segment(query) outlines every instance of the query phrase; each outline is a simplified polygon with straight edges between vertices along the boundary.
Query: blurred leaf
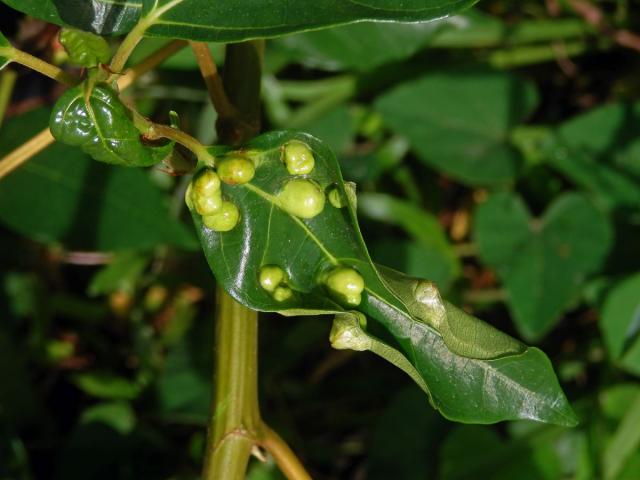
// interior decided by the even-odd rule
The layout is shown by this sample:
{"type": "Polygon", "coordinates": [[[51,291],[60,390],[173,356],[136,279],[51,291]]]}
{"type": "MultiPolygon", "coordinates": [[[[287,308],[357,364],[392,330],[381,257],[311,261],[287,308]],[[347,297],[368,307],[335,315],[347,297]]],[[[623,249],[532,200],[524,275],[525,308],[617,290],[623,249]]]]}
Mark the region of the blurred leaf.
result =
{"type": "Polygon", "coordinates": [[[556,138],[549,155],[549,160],[552,165],[578,185],[598,195],[609,206],[637,206],[640,202],[640,140],[637,134],[637,126],[640,121],[640,104],[615,104],[598,108],[569,120],[558,129],[556,138]]]}
{"type": "Polygon", "coordinates": [[[7,51],[8,48],[11,48],[11,44],[4,35],[0,31],[0,71],[7,65],[11,62],[10,56],[7,51]]]}
{"type": "MultiPolygon", "coordinates": [[[[319,140],[306,134],[287,132],[274,132],[257,137],[242,151],[257,164],[254,178],[248,183],[237,185],[222,184],[223,195],[240,209],[240,222],[230,231],[218,232],[206,227],[201,216],[194,212],[193,218],[209,264],[217,279],[236,300],[253,309],[291,315],[315,313],[340,313],[343,309],[339,299],[318,279],[337,266],[354,268],[364,280],[365,288],[357,309],[380,323],[396,340],[405,358],[420,375],[428,387],[433,405],[448,418],[468,422],[490,423],[507,419],[527,418],[567,425],[575,425],[575,418],[558,384],[548,359],[540,350],[528,348],[440,299],[432,283],[385,272],[384,279],[371,261],[359,232],[352,193],[348,193],[334,156],[319,140]],[[299,218],[289,211],[287,202],[278,198],[278,194],[291,177],[282,161],[283,146],[292,141],[303,142],[312,150],[316,165],[305,181],[314,181],[324,193],[332,189],[340,201],[327,201],[320,213],[312,218],[299,218]],[[260,285],[259,272],[264,265],[278,265],[285,273],[284,284],[292,294],[280,302],[260,285]]],[[[224,155],[226,150],[214,149],[216,155],[224,155]]]]}
{"type": "Polygon", "coordinates": [[[272,460],[268,460],[265,462],[255,462],[249,470],[247,474],[247,480],[285,480],[284,475],[280,471],[276,464],[272,460]]]}
{"type": "Polygon", "coordinates": [[[480,478],[490,478],[494,480],[510,480],[515,478],[530,480],[556,480],[563,477],[559,460],[551,442],[538,440],[529,443],[525,440],[517,440],[511,439],[504,441],[493,431],[485,427],[475,426],[462,426],[456,428],[447,438],[441,450],[441,479],[446,480],[480,478]]]}
{"type": "Polygon", "coordinates": [[[632,455],[640,450],[640,397],[636,397],[635,401],[629,406],[616,431],[607,446],[603,456],[604,479],[609,480],[617,478],[626,463],[632,455]]]}
{"type": "Polygon", "coordinates": [[[26,362],[25,352],[17,346],[13,339],[0,328],[0,379],[0,417],[1,423],[5,423],[19,427],[23,427],[38,421],[37,417],[39,397],[31,382],[31,374],[26,362]]]}
{"type": "Polygon", "coordinates": [[[83,411],[80,420],[80,424],[99,423],[105,424],[121,434],[125,435],[131,433],[135,427],[136,419],[135,413],[129,404],[124,402],[114,402],[110,403],[101,403],[92,406],[83,411]]]}
{"type": "Polygon", "coordinates": [[[60,31],[59,40],[69,55],[69,61],[73,64],[85,67],[93,67],[101,63],[108,63],[111,57],[111,48],[105,39],[91,33],[69,28],[64,28],[60,31]]]}
{"type": "Polygon", "coordinates": [[[159,147],[148,147],[141,142],[141,133],[132,120],[131,113],[119,99],[117,92],[105,85],[93,86],[92,82],[86,82],[81,85],[67,90],[58,100],[53,108],[50,123],[51,132],[55,139],[70,146],[79,147],[95,160],[115,165],[131,167],[151,166],[160,162],[170,155],[173,149],[172,143],[159,147]]]}
{"type": "MultiPolygon", "coordinates": [[[[423,259],[425,263],[430,262],[429,270],[441,273],[438,278],[442,283],[436,282],[436,277],[425,276],[437,283],[442,290],[447,290],[453,281],[459,276],[461,269],[459,260],[438,220],[432,214],[406,201],[388,195],[376,193],[363,193],[358,196],[358,208],[360,213],[367,217],[381,222],[399,226],[408,233],[407,234],[418,242],[407,251],[408,255],[413,253],[414,259],[421,254],[415,250],[417,246],[424,250],[423,259]]],[[[391,248],[389,254],[401,259],[400,250],[396,251],[391,248]]],[[[411,271],[407,270],[406,274],[413,275],[411,271]]],[[[388,247],[392,246],[387,242],[388,247]]]]}
{"type": "Polygon", "coordinates": [[[88,292],[89,296],[107,295],[117,291],[123,291],[129,293],[133,293],[137,282],[144,271],[149,261],[147,257],[138,253],[130,252],[124,252],[117,255],[114,260],[95,274],[88,288],[88,292]]]}
{"type": "Polygon", "coordinates": [[[394,394],[387,407],[377,420],[368,454],[368,478],[372,480],[386,480],[392,478],[400,480],[436,478],[431,476],[437,467],[437,459],[434,455],[445,432],[447,424],[432,410],[425,407],[422,393],[416,388],[406,388],[394,394]],[[412,428],[404,428],[409,424],[412,428]]]}
{"type": "Polygon", "coordinates": [[[636,401],[640,399],[640,385],[635,383],[625,383],[614,385],[602,390],[598,395],[602,413],[609,418],[619,422],[628,410],[630,405],[633,405],[636,401]]]}
{"type": "Polygon", "coordinates": [[[612,234],[607,218],[579,194],[568,193],[556,199],[540,219],[532,218],[528,209],[521,198],[508,192],[494,195],[477,209],[474,232],[482,260],[497,271],[508,293],[508,303],[519,331],[528,339],[539,339],[555,324],[563,312],[579,293],[586,277],[600,267],[611,246],[612,234]]]}
{"type": "MultiPolygon", "coordinates": [[[[0,221],[17,232],[42,242],[61,242],[68,248],[92,250],[115,250],[148,248],[167,243],[186,249],[193,249],[196,245],[193,235],[181,224],[169,216],[161,193],[142,170],[108,167],[91,160],[78,149],[55,143],[33,158],[18,170],[2,180],[0,191],[0,221]]],[[[8,121],[0,132],[0,155],[7,153],[27,139],[45,125],[49,116],[47,110],[37,110],[8,121]]]]}
{"type": "Polygon", "coordinates": [[[397,133],[407,137],[421,160],[441,172],[468,185],[490,185],[508,182],[516,176],[521,162],[520,155],[509,143],[511,130],[525,119],[536,106],[538,101],[536,91],[532,84],[506,73],[477,72],[446,72],[428,75],[400,86],[379,98],[375,103],[376,109],[382,114],[387,125],[397,133]]]}
{"type": "Polygon", "coordinates": [[[621,367],[636,375],[640,375],[640,273],[627,278],[613,289],[607,297],[603,307],[600,323],[606,345],[611,356],[621,367]]]}
{"type": "Polygon", "coordinates": [[[333,151],[338,152],[342,152],[352,143],[355,133],[353,122],[348,106],[344,105],[340,106],[315,119],[313,122],[305,126],[305,130],[309,133],[319,138],[322,138],[333,151]]]}
{"type": "Polygon", "coordinates": [[[94,397],[99,398],[119,400],[132,400],[137,398],[142,391],[143,387],[140,383],[120,376],[105,372],[85,372],[74,375],[72,379],[73,383],[81,390],[94,397]]]}

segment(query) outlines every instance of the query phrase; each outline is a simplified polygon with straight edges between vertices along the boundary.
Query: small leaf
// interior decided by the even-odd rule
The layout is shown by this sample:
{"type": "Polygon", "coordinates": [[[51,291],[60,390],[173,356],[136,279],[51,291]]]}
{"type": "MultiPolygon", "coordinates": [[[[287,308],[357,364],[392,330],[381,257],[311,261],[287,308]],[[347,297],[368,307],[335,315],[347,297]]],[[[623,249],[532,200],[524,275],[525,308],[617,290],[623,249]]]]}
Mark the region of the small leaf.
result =
{"type": "Polygon", "coordinates": [[[99,398],[119,400],[132,400],[138,397],[142,391],[143,387],[140,383],[106,372],[85,372],[77,374],[73,377],[73,383],[80,389],[91,396],[99,398]]]}
{"type": "Polygon", "coordinates": [[[99,64],[108,62],[111,57],[111,50],[109,45],[105,39],[101,37],[91,33],[69,28],[63,28],[60,33],[59,38],[61,44],[63,45],[69,56],[69,61],[74,64],[85,67],[93,67],[99,64]]]}
{"type": "MultiPolygon", "coordinates": [[[[412,293],[415,280],[394,273],[393,285],[389,285],[386,272],[384,278],[370,259],[360,234],[354,208],[334,155],[320,141],[306,134],[287,132],[272,132],[255,139],[237,153],[224,148],[211,149],[216,156],[241,156],[252,159],[256,166],[255,175],[248,184],[221,186],[223,198],[240,209],[240,222],[229,231],[219,232],[206,227],[201,216],[193,211],[193,217],[208,262],[217,279],[236,300],[253,309],[292,315],[307,313],[342,314],[345,309],[358,311],[387,329],[397,342],[398,348],[393,348],[393,363],[397,364],[429,393],[432,404],[447,418],[465,422],[491,423],[507,419],[524,418],[567,425],[575,425],[575,418],[558,384],[548,359],[539,350],[525,347],[462,313],[445,304],[445,317],[420,319],[411,315],[418,310],[407,305],[397,291],[412,293]],[[283,149],[290,142],[305,143],[315,157],[315,168],[304,180],[315,186],[313,197],[315,203],[318,190],[345,200],[340,202],[325,201],[322,211],[311,218],[301,218],[289,213],[279,194],[292,179],[283,161],[283,149]],[[360,292],[347,297],[329,288],[334,272],[347,272],[353,280],[350,287],[360,292]],[[462,356],[449,350],[446,341],[459,352],[486,358],[482,359],[462,356]],[[481,334],[475,345],[471,334],[481,334]],[[487,361],[487,355],[502,355],[487,361]]],[[[205,188],[197,182],[193,190],[205,188]]]]}
{"type": "Polygon", "coordinates": [[[521,162],[520,155],[509,143],[510,131],[531,113],[537,102],[537,93],[531,84],[506,73],[458,73],[454,75],[446,72],[429,75],[401,85],[378,99],[375,104],[376,109],[382,114],[387,125],[399,134],[406,136],[422,161],[454,179],[469,185],[488,185],[508,182],[516,176],[521,162]]]}
{"type": "Polygon", "coordinates": [[[12,60],[11,59],[10,51],[12,47],[10,43],[4,35],[0,31],[0,70],[7,66],[12,60]]]}
{"type": "Polygon", "coordinates": [[[501,193],[493,196],[477,210],[475,221],[475,235],[482,260],[495,269],[500,277],[508,293],[508,303],[519,331],[528,339],[539,339],[552,327],[578,294],[588,275],[598,270],[608,253],[612,240],[612,230],[605,216],[583,197],[574,193],[565,194],[554,201],[540,220],[532,218],[526,206],[520,197],[507,193],[501,193]]]}
{"type": "Polygon", "coordinates": [[[50,123],[51,132],[58,141],[73,146],[79,146],[95,160],[111,164],[131,167],[150,166],[162,161],[171,153],[174,146],[170,143],[164,146],[155,148],[144,145],[141,140],[141,134],[132,121],[130,112],[121,102],[116,92],[107,86],[96,86],[92,88],[87,83],[67,90],[57,102],[52,112],[50,123]]]}
{"type": "MultiPolygon", "coordinates": [[[[0,221],[11,229],[38,241],[62,243],[65,247],[86,250],[118,250],[151,248],[163,244],[169,244],[190,250],[197,246],[194,236],[185,226],[170,216],[162,193],[143,170],[109,166],[93,161],[79,149],[55,143],[31,159],[19,169],[2,179],[0,191],[0,221]]],[[[27,140],[46,124],[50,113],[44,109],[40,109],[9,120],[0,131],[0,156],[9,152],[27,140]]]]}
{"type": "Polygon", "coordinates": [[[606,345],[611,356],[622,368],[640,376],[640,273],[626,279],[612,290],[607,297],[604,304],[600,324],[606,345]]]}
{"type": "Polygon", "coordinates": [[[128,403],[122,402],[112,402],[108,403],[101,403],[90,407],[83,411],[80,420],[80,424],[99,423],[105,424],[121,434],[126,435],[132,432],[135,426],[136,420],[135,412],[128,403]]]}

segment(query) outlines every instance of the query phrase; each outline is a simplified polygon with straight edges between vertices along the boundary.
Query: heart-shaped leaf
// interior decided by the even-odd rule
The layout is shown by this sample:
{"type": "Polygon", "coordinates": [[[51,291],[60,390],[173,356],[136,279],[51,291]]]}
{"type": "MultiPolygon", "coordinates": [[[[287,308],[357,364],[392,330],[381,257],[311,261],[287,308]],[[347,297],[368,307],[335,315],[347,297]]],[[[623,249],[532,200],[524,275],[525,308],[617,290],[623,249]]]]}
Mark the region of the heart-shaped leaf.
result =
{"type": "Polygon", "coordinates": [[[54,107],[50,122],[51,134],[60,142],[73,146],[79,146],[95,160],[116,165],[136,167],[153,165],[165,159],[171,152],[174,146],[170,143],[161,147],[148,147],[141,142],[141,133],[134,124],[129,110],[122,104],[116,92],[107,86],[90,86],[89,82],[65,91],[54,107]]]}
{"type": "Polygon", "coordinates": [[[541,219],[532,218],[524,202],[514,194],[502,193],[493,196],[477,210],[475,221],[475,235],[482,260],[495,269],[500,277],[508,293],[508,303],[519,331],[527,339],[538,339],[552,327],[578,294],[586,277],[597,270],[608,253],[612,239],[612,232],[605,216],[583,197],[577,194],[566,194],[555,200],[541,219]]]}
{"type": "Polygon", "coordinates": [[[454,75],[446,73],[431,74],[402,85],[379,98],[375,105],[389,127],[408,138],[421,160],[438,170],[464,183],[472,185],[483,185],[507,182],[516,176],[520,162],[520,155],[509,143],[511,130],[529,115],[537,103],[536,91],[531,84],[506,73],[458,73],[454,75]]]}
{"type": "Polygon", "coordinates": [[[12,48],[10,43],[4,35],[0,31],[0,70],[7,66],[11,62],[10,49],[12,48]]]}
{"type": "Polygon", "coordinates": [[[603,309],[600,324],[608,350],[612,358],[623,368],[636,375],[640,375],[640,273],[626,279],[612,290],[607,297],[603,309]]]}
{"type": "MultiPolygon", "coordinates": [[[[571,425],[575,419],[558,385],[549,361],[540,350],[527,347],[441,300],[433,283],[405,277],[387,269],[382,276],[371,261],[361,237],[356,217],[354,192],[342,179],[335,156],[319,141],[309,135],[287,132],[274,132],[255,139],[244,150],[212,149],[219,166],[233,159],[251,160],[255,166],[255,175],[249,183],[222,183],[223,198],[239,209],[239,221],[233,228],[216,231],[204,224],[219,225],[194,212],[193,216],[207,260],[217,279],[234,298],[250,308],[292,315],[308,313],[340,313],[354,308],[380,323],[398,341],[400,362],[405,371],[415,370],[428,390],[432,404],[448,418],[466,422],[490,423],[508,419],[521,418],[571,425]],[[313,169],[293,176],[283,160],[289,145],[307,145],[315,159],[313,169]],[[365,286],[356,301],[335,293],[344,293],[333,282],[336,270],[353,279],[360,277],[365,286]],[[302,181],[315,188],[301,190],[292,202],[290,183],[302,181]],[[310,196],[314,206],[320,205],[318,191],[329,197],[324,204],[307,216],[310,196]]],[[[193,190],[213,188],[216,182],[193,183],[193,190]]],[[[197,179],[212,174],[207,170],[197,174],[197,179]]],[[[196,195],[196,207],[202,198],[196,195]]]]}
{"type": "Polygon", "coordinates": [[[317,29],[367,20],[376,21],[427,21],[446,16],[472,6],[478,0],[421,0],[399,3],[394,1],[380,2],[369,0],[298,0],[294,2],[280,0],[268,2],[261,0],[226,0],[212,5],[210,0],[126,0],[116,2],[105,0],[2,0],[10,6],[38,18],[61,25],[68,25],[103,35],[122,33],[131,29],[140,16],[153,11],[164,11],[147,31],[149,35],[165,37],[222,42],[233,42],[256,38],[272,37],[293,32],[317,29]]]}

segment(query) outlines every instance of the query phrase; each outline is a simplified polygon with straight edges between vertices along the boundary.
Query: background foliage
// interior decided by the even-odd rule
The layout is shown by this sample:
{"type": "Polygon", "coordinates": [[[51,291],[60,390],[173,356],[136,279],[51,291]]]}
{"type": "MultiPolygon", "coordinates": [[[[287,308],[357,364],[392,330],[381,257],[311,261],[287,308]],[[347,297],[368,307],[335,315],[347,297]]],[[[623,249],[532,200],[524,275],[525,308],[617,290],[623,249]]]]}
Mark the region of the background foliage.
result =
{"type": "MultiPolygon", "coordinates": [[[[266,314],[261,322],[261,390],[266,418],[294,445],[317,478],[532,478],[638,478],[640,467],[640,277],[640,173],[638,52],[623,48],[569,8],[555,12],[536,1],[506,2],[495,0],[456,17],[426,24],[358,24],[278,38],[267,43],[263,96],[265,128],[299,128],[322,138],[336,153],[346,179],[358,183],[360,222],[375,261],[436,281],[447,296],[506,331],[539,346],[549,354],[582,423],[575,430],[515,421],[493,427],[455,425],[442,419],[403,374],[372,355],[332,351],[327,340],[330,324],[328,317],[287,318],[266,314]]],[[[212,280],[182,202],[185,180],[154,170],[136,170],[98,165],[76,149],[56,144],[0,182],[0,478],[198,478],[210,397],[212,280]]],[[[184,128],[206,143],[214,142],[214,116],[190,51],[184,51],[126,95],[146,114],[162,118],[171,109],[180,112],[184,128]]],[[[48,81],[17,68],[20,78],[0,134],[0,156],[43,128],[59,90],[48,81]]],[[[54,27],[27,20],[2,4],[0,8],[1,30],[18,45],[40,56],[64,62],[54,27]]],[[[607,20],[614,28],[638,28],[640,10],[629,2],[600,2],[607,20]]],[[[270,464],[254,464],[250,479],[279,478],[270,464]]],[[[136,56],[157,47],[163,39],[145,39],[136,56]]]]}

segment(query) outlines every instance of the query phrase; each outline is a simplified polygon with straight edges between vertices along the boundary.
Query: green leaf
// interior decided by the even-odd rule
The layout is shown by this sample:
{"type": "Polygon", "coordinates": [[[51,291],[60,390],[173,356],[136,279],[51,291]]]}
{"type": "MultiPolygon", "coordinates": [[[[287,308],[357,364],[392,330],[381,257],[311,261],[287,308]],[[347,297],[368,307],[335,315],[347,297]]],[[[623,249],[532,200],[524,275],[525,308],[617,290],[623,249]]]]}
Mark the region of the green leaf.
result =
{"type": "Polygon", "coordinates": [[[508,293],[508,303],[518,329],[526,339],[539,339],[553,326],[579,293],[588,275],[597,271],[606,257],[612,242],[612,231],[606,217],[583,197],[574,193],[565,194],[554,201],[541,218],[533,218],[521,198],[510,193],[501,193],[493,196],[478,208],[475,219],[475,234],[481,259],[496,270],[508,293]]]}
{"type": "Polygon", "coordinates": [[[410,203],[384,194],[372,193],[358,195],[358,208],[360,213],[365,216],[388,224],[397,225],[404,229],[412,238],[416,240],[425,251],[429,253],[433,260],[441,265],[440,269],[444,272],[440,275],[444,280],[444,285],[438,285],[442,289],[446,289],[453,280],[460,274],[461,268],[459,260],[452,247],[441,225],[433,215],[410,203]]]}
{"type": "Polygon", "coordinates": [[[107,0],[2,0],[2,2],[17,10],[39,19],[62,26],[68,25],[74,27],[101,35],[116,35],[126,33],[134,27],[139,18],[142,5],[140,0],[123,0],[119,1],[107,0]]]}
{"type": "Polygon", "coordinates": [[[141,133],[134,124],[130,112],[119,99],[117,93],[107,86],[92,86],[88,83],[69,89],[62,95],[53,108],[50,123],[51,133],[58,141],[73,146],[79,146],[94,159],[109,164],[132,167],[149,166],[162,161],[171,153],[174,145],[170,143],[161,147],[154,148],[144,145],[141,140],[141,133]]]}
{"type": "Polygon", "coordinates": [[[640,376],[640,273],[626,279],[614,288],[607,297],[603,307],[600,323],[606,346],[612,358],[624,369],[640,376]]]}
{"type": "Polygon", "coordinates": [[[108,403],[101,403],[90,407],[83,411],[80,420],[80,424],[99,423],[107,425],[123,435],[126,435],[132,432],[135,426],[136,420],[135,412],[127,402],[110,402],[108,403]]]}
{"type": "Polygon", "coordinates": [[[531,84],[506,73],[449,73],[444,72],[429,75],[401,85],[378,99],[374,107],[382,114],[387,125],[399,134],[406,136],[422,161],[452,178],[469,185],[490,185],[508,182],[516,176],[521,162],[520,155],[509,143],[511,130],[530,114],[537,103],[537,93],[531,84]]]}
{"type": "MultiPolygon", "coordinates": [[[[441,302],[437,296],[425,299],[422,290],[412,293],[417,281],[386,271],[384,279],[371,261],[360,235],[354,208],[353,192],[347,190],[334,156],[319,140],[305,134],[286,132],[274,132],[255,139],[243,150],[234,154],[253,159],[256,165],[255,176],[250,183],[238,185],[222,184],[223,198],[236,205],[240,212],[240,222],[228,232],[217,232],[204,226],[202,217],[194,212],[194,220],[209,264],[218,280],[233,297],[248,307],[263,311],[276,311],[286,315],[306,313],[342,313],[344,304],[325,285],[322,279],[337,266],[355,269],[364,280],[365,287],[357,309],[386,328],[398,343],[399,353],[419,375],[428,388],[432,404],[448,418],[466,422],[490,423],[508,419],[526,418],[569,425],[575,424],[575,418],[557,383],[548,359],[539,350],[525,347],[454,308],[441,302]],[[323,192],[333,192],[318,215],[309,219],[297,217],[285,211],[286,203],[276,197],[291,178],[282,160],[283,147],[292,141],[305,143],[312,151],[315,158],[315,168],[305,177],[320,187],[323,192]],[[292,291],[291,297],[277,297],[262,288],[259,277],[262,266],[278,266],[285,274],[277,283],[292,291]],[[467,357],[454,353],[450,348],[468,355],[502,355],[492,360],[467,357]],[[418,297],[430,302],[431,308],[420,310],[414,303],[418,297]],[[470,342],[474,334],[480,335],[476,342],[470,342]],[[412,298],[409,306],[402,298],[412,298]],[[389,276],[395,285],[387,285],[389,276]]],[[[211,150],[222,162],[227,149],[211,150]]],[[[422,287],[433,284],[421,282],[422,287]]]]}
{"type": "Polygon", "coordinates": [[[137,282],[146,268],[149,261],[147,257],[133,252],[124,252],[119,255],[110,263],[95,274],[88,288],[88,294],[91,296],[106,295],[118,291],[122,291],[133,294],[137,282]]]}
{"type": "MultiPolygon", "coordinates": [[[[62,242],[66,247],[88,250],[105,250],[144,249],[167,243],[191,250],[197,245],[193,236],[183,225],[169,215],[163,194],[151,182],[147,174],[141,170],[107,166],[93,161],[78,149],[56,143],[34,157],[19,169],[2,180],[0,188],[0,221],[11,229],[36,240],[46,242],[62,242]]],[[[33,135],[46,124],[50,113],[46,110],[40,109],[10,120],[0,130],[0,156],[9,152],[33,135]]]]}
{"type": "Polygon", "coordinates": [[[608,443],[603,455],[604,479],[609,480],[615,479],[623,469],[628,460],[636,453],[640,447],[640,414],[640,396],[638,396],[633,403],[629,406],[616,431],[611,439],[608,443]]]}
{"type": "Polygon", "coordinates": [[[4,35],[0,31],[0,70],[7,66],[11,61],[10,50],[12,47],[10,43],[4,35]]]}
{"type": "Polygon", "coordinates": [[[548,153],[549,163],[576,184],[596,194],[606,205],[636,207],[640,202],[640,140],[637,135],[637,125],[640,120],[640,104],[614,104],[601,107],[571,119],[559,128],[548,153]]]}
{"type": "Polygon", "coordinates": [[[136,398],[141,394],[143,387],[139,382],[134,381],[106,372],[83,372],[75,375],[72,380],[77,387],[86,393],[94,397],[108,399],[121,400],[132,400],[136,398]]]}
{"type": "Polygon", "coordinates": [[[111,57],[111,48],[105,39],[101,37],[88,32],[84,32],[76,29],[64,28],[60,31],[59,39],[61,44],[63,45],[69,56],[69,61],[74,64],[85,67],[94,67],[101,63],[108,63],[111,57]]]}

